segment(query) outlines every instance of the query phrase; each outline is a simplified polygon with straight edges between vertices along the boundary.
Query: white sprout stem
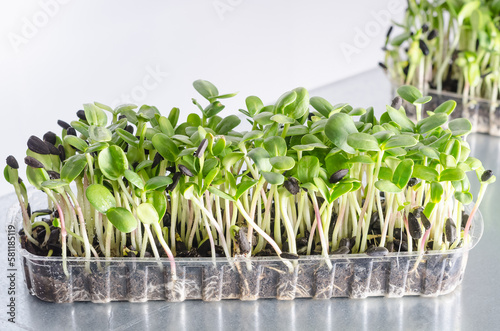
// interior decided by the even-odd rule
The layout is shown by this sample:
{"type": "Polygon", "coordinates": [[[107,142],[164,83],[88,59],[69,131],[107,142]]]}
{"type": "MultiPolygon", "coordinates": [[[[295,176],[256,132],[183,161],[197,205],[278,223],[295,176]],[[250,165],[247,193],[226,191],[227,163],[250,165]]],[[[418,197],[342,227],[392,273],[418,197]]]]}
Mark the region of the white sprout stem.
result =
{"type": "MultiPolygon", "coordinates": [[[[254,188],[253,195],[250,208],[250,217],[255,220],[255,215],[257,203],[259,195],[259,193],[265,183],[265,180],[263,176],[261,176],[257,184],[254,188]]],[[[247,239],[250,243],[252,242],[251,238],[252,240],[253,231],[251,226],[249,226],[247,234],[247,239]]]]}
{"type": "Polygon", "coordinates": [[[283,219],[286,231],[287,231],[288,239],[289,252],[293,253],[297,253],[295,237],[293,230],[293,226],[288,216],[288,214],[285,207],[286,207],[286,203],[287,197],[283,195],[280,200],[280,204],[281,212],[283,219]]]}
{"type": "Polygon", "coordinates": [[[178,196],[175,190],[171,193],[171,222],[170,233],[171,249],[174,255],[176,254],[176,228],[178,209],[178,196]]]}
{"type": "Polygon", "coordinates": [[[343,222],[345,217],[345,213],[347,205],[347,200],[348,200],[346,196],[345,196],[341,198],[342,200],[340,204],[340,210],[337,219],[336,224],[335,224],[332,236],[332,249],[335,250],[338,248],[339,242],[338,237],[341,227],[343,227],[343,222]]]}
{"type": "Polygon", "coordinates": [[[32,243],[37,246],[39,246],[39,243],[32,236],[32,230],[30,218],[27,211],[26,205],[22,197],[22,195],[18,184],[16,183],[14,186],[15,190],[21,210],[23,219],[23,223],[24,231],[28,240],[32,243]]]}
{"type": "Polygon", "coordinates": [[[303,220],[304,216],[303,217],[304,211],[304,200],[306,199],[303,199],[302,190],[301,190],[299,198],[297,213],[297,217],[296,222],[294,228],[294,233],[296,237],[300,229],[301,235],[304,235],[304,224],[303,220]]]}
{"type": "Polygon", "coordinates": [[[267,240],[271,245],[274,249],[278,255],[281,255],[282,253],[281,249],[275,241],[252,220],[245,210],[242,204],[241,205],[241,201],[237,200],[236,202],[236,206],[241,214],[249,224],[251,224],[254,228],[256,232],[257,232],[267,240]]]}
{"type": "Polygon", "coordinates": [[[392,208],[394,196],[394,194],[388,193],[386,193],[386,218],[384,222],[384,226],[382,231],[380,245],[379,243],[380,248],[385,246],[386,236],[390,222],[391,222],[392,214],[392,208]]]}
{"type": "Polygon", "coordinates": [[[275,212],[274,219],[274,237],[277,244],[281,247],[282,247],[281,230],[281,221],[280,223],[281,215],[281,211],[278,205],[279,205],[279,202],[278,193],[276,189],[274,191],[274,201],[275,205],[274,212],[275,212]]]}
{"type": "Polygon", "coordinates": [[[197,205],[208,218],[213,226],[214,226],[221,239],[221,243],[226,256],[228,259],[231,257],[227,243],[225,239],[225,236],[222,229],[214,218],[213,216],[203,205],[200,197],[200,201],[196,200],[196,198],[194,198],[193,200],[192,198],[193,203],[197,205]]]}
{"type": "Polygon", "coordinates": [[[50,190],[46,189],[44,189],[44,191],[51,200],[52,200],[56,207],[58,211],[59,215],[59,219],[61,227],[61,234],[62,252],[63,266],[63,270],[66,276],[69,277],[69,273],[67,267],[67,250],[66,252],[67,244],[67,233],[65,225],[65,220],[63,211],[59,203],[50,190]]]}
{"type": "MultiPolygon", "coordinates": [[[[91,246],[89,242],[85,225],[85,221],[83,213],[81,208],[76,197],[73,193],[68,187],[66,190],[68,195],[70,196],[73,201],[79,220],[81,236],[83,237],[83,241],[85,250],[85,258],[90,259],[91,255],[91,250],[90,248],[91,246]]],[[[90,273],[90,260],[88,260],[86,262],[86,268],[90,273]]],[[[70,207],[70,202],[68,198],[66,196],[65,199],[67,199],[67,203],[70,207]]]]}

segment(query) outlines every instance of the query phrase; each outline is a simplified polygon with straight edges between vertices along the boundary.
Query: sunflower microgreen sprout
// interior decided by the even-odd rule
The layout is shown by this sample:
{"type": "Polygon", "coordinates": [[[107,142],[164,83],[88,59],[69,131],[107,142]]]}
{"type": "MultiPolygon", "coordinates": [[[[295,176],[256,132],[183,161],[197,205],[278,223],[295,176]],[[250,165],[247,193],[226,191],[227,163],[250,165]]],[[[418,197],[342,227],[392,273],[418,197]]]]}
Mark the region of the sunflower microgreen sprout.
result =
{"type": "MultiPolygon", "coordinates": [[[[43,140],[32,136],[28,142],[26,177],[33,186],[47,194],[48,209],[31,213],[25,186],[19,178],[17,161],[9,155],[4,173],[6,180],[13,185],[21,207],[26,247],[38,255],[62,255],[65,273],[67,256],[78,256],[86,258],[88,271],[90,257],[168,257],[172,278],[176,280],[176,258],[192,256],[211,257],[214,265],[219,257],[226,257],[232,266],[234,256],[278,256],[292,272],[300,255],[318,255],[331,268],[330,254],[364,253],[377,256],[400,250],[417,251],[453,249],[469,245],[472,220],[489,184],[496,180],[494,175],[472,156],[466,138],[471,130],[470,121],[463,119],[448,120],[456,104],[446,102],[424,116],[420,114],[416,123],[407,117],[401,98],[397,97],[378,120],[372,108],[354,108],[347,104],[333,104],[320,97],[310,97],[306,89],[298,88],[283,94],[274,105],[265,106],[257,96],[246,98],[246,109],[239,109],[251,126],[251,131],[236,131],[241,119],[236,116],[218,116],[225,109],[220,101],[236,94],[221,94],[211,82],[197,80],[193,86],[209,104],[192,99],[198,113],[190,113],[185,122],[179,121],[180,109],[174,108],[164,117],[155,107],[124,105],[113,109],[100,103],[86,104],[71,125],[59,120],[63,129],[60,137],[48,131],[43,140]],[[463,216],[464,206],[473,202],[467,172],[475,171],[481,184],[479,195],[469,216],[463,216]],[[59,235],[56,243],[51,242],[52,233],[59,235]]],[[[415,88],[404,86],[397,91],[402,98],[418,106],[431,100],[415,88]]]]}

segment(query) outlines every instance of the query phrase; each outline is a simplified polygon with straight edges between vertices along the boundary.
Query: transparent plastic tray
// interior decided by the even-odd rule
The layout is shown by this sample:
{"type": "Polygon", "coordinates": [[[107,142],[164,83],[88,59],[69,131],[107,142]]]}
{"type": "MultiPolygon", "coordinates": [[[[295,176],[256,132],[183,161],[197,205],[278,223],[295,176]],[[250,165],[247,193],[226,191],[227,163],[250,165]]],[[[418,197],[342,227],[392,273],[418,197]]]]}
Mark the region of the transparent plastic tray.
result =
{"type": "MultiPolygon", "coordinates": [[[[414,267],[419,258],[418,252],[408,253],[391,253],[382,257],[373,257],[363,254],[329,256],[333,266],[330,270],[321,256],[300,257],[292,273],[277,257],[233,258],[233,268],[226,258],[218,258],[214,264],[211,258],[176,258],[177,280],[172,280],[168,259],[110,258],[90,259],[91,274],[85,271],[86,258],[67,258],[69,277],[64,276],[61,258],[36,256],[18,246],[23,266],[26,284],[31,294],[45,301],[61,303],[80,301],[90,301],[100,303],[119,301],[144,302],[150,300],[180,301],[191,300],[217,301],[225,299],[256,300],[262,298],[275,298],[279,300],[292,300],[296,298],[328,299],[334,297],[364,298],[372,296],[400,297],[409,295],[436,296],[450,293],[462,282],[469,252],[481,238],[483,231],[482,215],[477,211],[470,233],[472,239],[470,247],[444,251],[429,251],[423,255],[416,269],[414,267]]],[[[16,204],[9,211],[9,220],[20,228],[22,223],[20,209],[16,204]]]]}
{"type": "MultiPolygon", "coordinates": [[[[431,96],[432,100],[423,106],[423,111],[434,111],[439,105],[448,100],[454,100],[457,104],[456,108],[450,116],[450,120],[461,117],[466,118],[472,123],[472,132],[485,133],[495,136],[500,136],[500,108],[497,103],[492,105],[490,100],[479,98],[475,98],[467,103],[465,106],[463,103],[463,95],[446,91],[439,92],[433,89],[429,89],[425,95],[431,96]]],[[[415,118],[415,106],[403,100],[404,109],[405,108],[409,117],[415,118]]],[[[391,80],[392,90],[391,96],[395,96],[397,88],[401,85],[391,80]]]]}

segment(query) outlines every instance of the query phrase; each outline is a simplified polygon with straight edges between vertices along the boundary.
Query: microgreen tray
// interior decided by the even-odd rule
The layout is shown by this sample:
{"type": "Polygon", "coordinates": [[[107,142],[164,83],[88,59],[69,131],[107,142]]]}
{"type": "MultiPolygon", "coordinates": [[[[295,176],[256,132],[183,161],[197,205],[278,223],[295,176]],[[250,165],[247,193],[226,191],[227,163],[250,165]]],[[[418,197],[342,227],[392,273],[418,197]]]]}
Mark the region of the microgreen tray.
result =
{"type": "MultiPolygon", "coordinates": [[[[31,294],[45,301],[61,303],[80,301],[90,301],[98,303],[117,301],[143,302],[151,300],[180,301],[191,300],[218,301],[224,299],[255,300],[265,298],[275,298],[279,300],[292,300],[296,298],[328,299],[335,297],[364,298],[374,296],[399,297],[411,295],[436,296],[452,292],[462,281],[467,262],[469,250],[477,244],[483,233],[483,221],[479,211],[475,215],[471,231],[471,243],[468,247],[445,251],[430,251],[421,256],[416,252],[389,253],[385,256],[376,257],[363,254],[329,256],[333,268],[328,267],[321,256],[302,257],[296,261],[292,272],[276,257],[232,258],[231,263],[225,258],[218,258],[214,266],[211,258],[176,258],[178,279],[174,282],[171,277],[169,259],[138,259],[132,258],[90,259],[91,274],[85,271],[86,258],[67,258],[69,277],[64,275],[61,257],[46,257],[34,255],[18,246],[22,261],[27,286],[31,294]]],[[[9,210],[9,219],[20,227],[22,222],[19,206],[15,205],[9,210]]]]}

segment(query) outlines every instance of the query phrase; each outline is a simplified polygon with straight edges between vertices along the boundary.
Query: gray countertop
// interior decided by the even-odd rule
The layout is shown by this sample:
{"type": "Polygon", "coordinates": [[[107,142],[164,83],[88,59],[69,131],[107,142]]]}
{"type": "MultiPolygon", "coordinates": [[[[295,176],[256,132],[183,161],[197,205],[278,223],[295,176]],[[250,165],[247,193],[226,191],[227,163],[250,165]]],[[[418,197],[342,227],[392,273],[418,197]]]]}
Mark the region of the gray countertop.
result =
{"type": "MultiPolygon", "coordinates": [[[[497,246],[500,238],[500,222],[493,216],[499,196],[499,183],[489,187],[480,209],[484,218],[485,232],[481,241],[470,253],[463,283],[451,294],[435,298],[407,297],[396,299],[383,298],[314,300],[308,299],[297,299],[293,301],[261,300],[253,302],[227,301],[208,303],[200,301],[190,301],[178,303],[158,302],[139,303],[117,302],[106,304],[81,303],[65,304],[46,303],[30,295],[26,288],[21,268],[18,264],[16,275],[16,324],[7,322],[8,286],[7,272],[6,231],[0,231],[1,254],[0,259],[0,330],[25,330],[156,330],[160,329],[187,330],[217,329],[224,330],[250,329],[301,330],[333,328],[345,330],[500,330],[500,286],[496,277],[500,272],[500,260],[497,246]]],[[[379,70],[373,70],[361,75],[312,91],[311,95],[320,95],[334,102],[348,102],[365,107],[372,104],[380,115],[390,97],[390,86],[379,70]]],[[[500,138],[479,134],[473,134],[468,137],[473,156],[480,158],[487,169],[492,169],[496,174],[500,174],[500,138]]],[[[7,210],[16,200],[15,194],[0,197],[1,224],[7,224],[7,210]]],[[[473,180],[473,189],[476,193],[479,187],[473,180]]]]}

